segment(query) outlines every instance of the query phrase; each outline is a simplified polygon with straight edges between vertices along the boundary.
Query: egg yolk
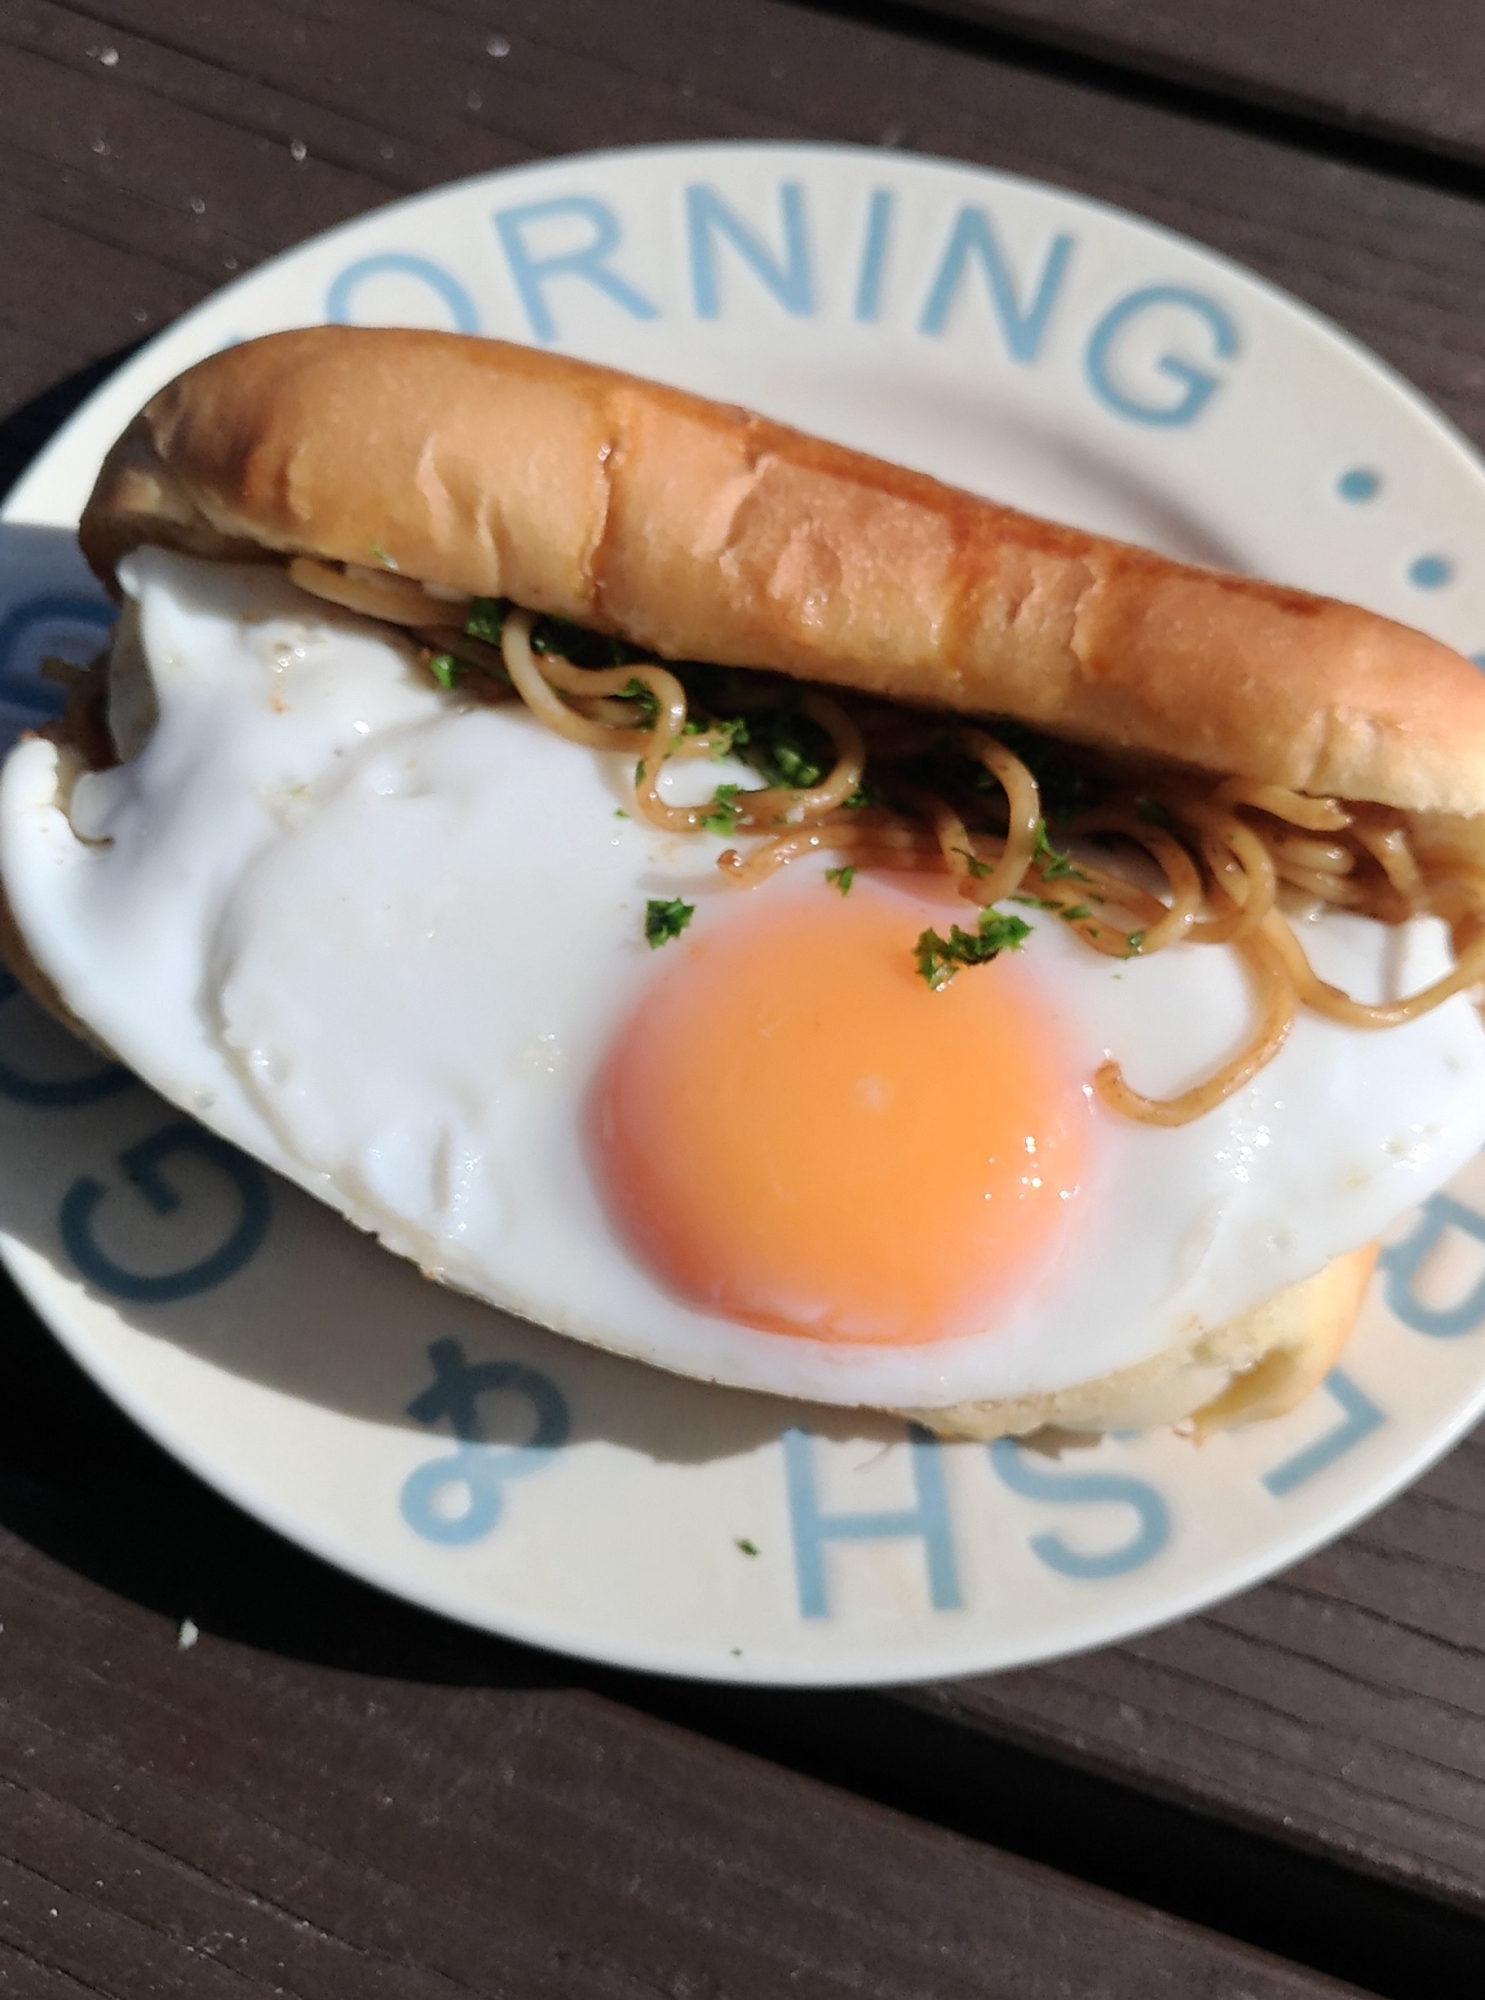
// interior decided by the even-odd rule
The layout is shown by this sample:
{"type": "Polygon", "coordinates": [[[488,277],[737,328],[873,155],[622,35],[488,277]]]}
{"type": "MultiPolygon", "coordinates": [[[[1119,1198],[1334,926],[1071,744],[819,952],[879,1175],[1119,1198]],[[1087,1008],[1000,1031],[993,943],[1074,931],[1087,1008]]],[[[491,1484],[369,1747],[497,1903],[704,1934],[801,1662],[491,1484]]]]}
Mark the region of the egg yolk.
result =
{"type": "Polygon", "coordinates": [[[944,911],[858,881],[848,900],[821,887],[758,895],[754,908],[708,912],[656,979],[610,1051],[591,1102],[591,1133],[599,1183],[618,1228],[670,1290],[710,1311],[774,1333],[853,1343],[920,1344],[983,1333],[1004,1322],[1018,1295],[1053,1263],[1072,1210],[1090,1119],[1088,1098],[1050,1030],[1031,972],[1009,953],[932,991],[915,968],[913,940],[926,923],[946,928],[944,911]]]}

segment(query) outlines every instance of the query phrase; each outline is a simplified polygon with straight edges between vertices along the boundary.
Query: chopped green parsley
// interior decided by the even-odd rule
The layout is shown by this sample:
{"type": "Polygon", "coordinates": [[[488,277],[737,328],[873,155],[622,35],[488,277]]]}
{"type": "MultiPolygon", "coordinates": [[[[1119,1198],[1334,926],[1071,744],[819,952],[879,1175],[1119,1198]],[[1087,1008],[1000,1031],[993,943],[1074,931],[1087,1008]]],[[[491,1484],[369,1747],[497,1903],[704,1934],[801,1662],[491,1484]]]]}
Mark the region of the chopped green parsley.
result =
{"type": "Polygon", "coordinates": [[[714,760],[722,760],[749,742],[748,724],[741,716],[705,721],[688,719],[687,733],[706,733],[715,739],[711,754],[714,760]]]}
{"type": "Polygon", "coordinates": [[[717,785],[711,809],[701,820],[700,824],[703,829],[718,836],[727,837],[735,832],[738,819],[743,808],[737,804],[737,796],[741,788],[737,783],[717,785]]]}
{"type": "Polygon", "coordinates": [[[1089,880],[1086,873],[1077,867],[1068,853],[1052,846],[1047,837],[1045,819],[1038,821],[1033,861],[1046,881],[1065,879],[1083,881],[1089,880]]]}
{"type": "Polygon", "coordinates": [[[825,873],[825,879],[839,890],[842,896],[848,895],[856,873],[855,866],[847,864],[836,868],[828,869],[825,873]]]}
{"type": "Polygon", "coordinates": [[[1143,929],[1128,933],[1128,956],[1138,955],[1143,949],[1147,933],[1143,929]]]}
{"type": "Polygon", "coordinates": [[[511,607],[505,599],[477,597],[472,601],[464,629],[465,635],[495,646],[500,645],[505,621],[511,607]]]}
{"type": "Polygon", "coordinates": [[[760,1552],[756,1545],[749,1539],[744,1537],[737,1537],[734,1544],[745,1556],[756,1557],[760,1552]]]}
{"type": "Polygon", "coordinates": [[[663,900],[651,899],[647,902],[644,926],[644,935],[651,948],[656,948],[678,937],[690,923],[694,914],[694,906],[679,899],[663,900]]]}
{"type": "Polygon", "coordinates": [[[981,913],[977,932],[967,932],[954,924],[947,939],[932,929],[925,930],[918,938],[915,953],[918,972],[933,990],[940,990],[954,977],[959,967],[988,963],[1004,950],[1018,948],[1031,933],[1031,926],[1020,918],[988,909],[981,913]]]}
{"type": "Polygon", "coordinates": [[[447,690],[454,690],[465,670],[465,664],[450,652],[442,651],[430,655],[427,662],[428,669],[440,686],[447,690]]]}
{"type": "MultiPolygon", "coordinates": [[[[1097,802],[1103,788],[1079,763],[1075,753],[1070,753],[1067,747],[1009,718],[998,718],[990,724],[995,737],[1028,765],[1037,781],[1044,810],[1050,823],[1059,826],[1097,802]]],[[[987,771],[982,771],[976,782],[981,790],[999,791],[999,782],[987,771]]]]}
{"type": "Polygon", "coordinates": [[[772,783],[805,789],[818,785],[826,774],[826,766],[781,725],[776,725],[761,767],[772,783]]]}
{"type": "Polygon", "coordinates": [[[620,698],[634,703],[638,711],[638,723],[644,727],[652,727],[659,715],[659,702],[652,689],[640,679],[633,676],[620,692],[620,698]]]}
{"type": "Polygon", "coordinates": [[[577,667],[599,669],[639,663],[647,657],[644,651],[614,636],[593,630],[554,616],[543,616],[533,625],[530,641],[533,652],[540,654],[551,653],[559,655],[577,667]]]}
{"type": "Polygon", "coordinates": [[[1167,830],[1173,830],[1175,822],[1172,812],[1160,801],[1150,797],[1140,796],[1135,801],[1137,817],[1143,822],[1167,830]]]}
{"type": "Polygon", "coordinates": [[[785,698],[774,708],[756,715],[746,734],[746,759],[764,778],[768,786],[807,789],[819,784],[835,761],[835,750],[827,733],[798,710],[791,698],[785,698]]]}

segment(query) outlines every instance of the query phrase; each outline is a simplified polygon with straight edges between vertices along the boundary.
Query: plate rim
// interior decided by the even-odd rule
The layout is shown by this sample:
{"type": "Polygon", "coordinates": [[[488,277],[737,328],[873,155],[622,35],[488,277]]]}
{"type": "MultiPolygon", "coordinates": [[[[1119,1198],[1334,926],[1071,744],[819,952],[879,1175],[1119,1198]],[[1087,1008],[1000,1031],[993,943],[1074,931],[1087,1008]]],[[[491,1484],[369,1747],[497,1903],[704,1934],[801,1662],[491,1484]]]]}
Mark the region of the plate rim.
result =
{"type": "MultiPolygon", "coordinates": [[[[1353,1530],[1439,1461],[1485,1413],[1485,1373],[1468,1396],[1406,1451],[1359,1482],[1319,1518],[1230,1563],[1215,1583],[1209,1568],[1163,1596],[1160,1610],[1130,1618],[1117,1596],[1055,1632],[1044,1645],[1020,1645],[986,1665],[984,1640],[916,1639],[888,1653],[858,1649],[849,1661],[748,1653],[723,1657],[713,1641],[694,1658],[683,1647],[594,1642],[518,1612],[496,1620],[451,1590],[423,1584],[362,1555],[222,1467],[167,1417],[88,1338],[31,1263],[65,1284],[66,1276],[43,1255],[0,1230],[0,1259],[46,1329],[84,1373],[151,1441],[222,1497],[283,1539],[385,1594],[468,1628],[604,1666],[722,1684],[826,1688],[911,1686],[1038,1665],[1163,1629],[1271,1578],[1353,1530]]],[[[150,369],[157,350],[287,262],[356,231],[499,183],[503,187],[579,165],[776,156],[843,159],[855,165],[940,169],[971,182],[1049,197],[1096,221],[1112,222],[1205,263],[1284,318],[1331,342],[1478,478],[1485,479],[1485,464],[1468,437],[1398,369],[1325,313],[1221,250],[1117,203],[1011,170],[938,154],[827,140],[746,138],[661,141],[595,148],[481,171],[379,203],[263,260],[164,325],[106,376],[36,451],[0,504],[0,523],[25,525],[30,489],[52,459],[79,448],[99,403],[150,369]]],[[[192,1353],[191,1366],[215,1367],[192,1353]]]]}
{"type": "MultiPolygon", "coordinates": [[[[1043,194],[1121,225],[1128,225],[1216,266],[1242,286],[1260,292],[1268,305],[1322,332],[1408,404],[1411,415],[1421,420],[1471,468],[1485,473],[1485,458],[1460,428],[1399,369],[1324,312],[1232,256],[1136,210],[1032,176],[947,155],[867,145],[861,141],[746,138],[648,141],[634,146],[597,147],[480,171],[375,205],[270,256],[213,291],[153,333],[100,382],[33,455],[0,502],[0,522],[9,522],[35,471],[54,449],[68,442],[74,427],[81,429],[95,403],[118,386],[162,344],[192,324],[201,315],[253,285],[276,266],[343,234],[386,218],[393,210],[411,211],[491,182],[531,178],[575,164],[715,153],[732,156],[786,153],[892,162],[912,168],[926,166],[1043,194]]],[[[540,350],[562,353],[561,342],[553,341],[540,350]]],[[[513,340],[515,345],[540,345],[531,341],[513,340]]]]}

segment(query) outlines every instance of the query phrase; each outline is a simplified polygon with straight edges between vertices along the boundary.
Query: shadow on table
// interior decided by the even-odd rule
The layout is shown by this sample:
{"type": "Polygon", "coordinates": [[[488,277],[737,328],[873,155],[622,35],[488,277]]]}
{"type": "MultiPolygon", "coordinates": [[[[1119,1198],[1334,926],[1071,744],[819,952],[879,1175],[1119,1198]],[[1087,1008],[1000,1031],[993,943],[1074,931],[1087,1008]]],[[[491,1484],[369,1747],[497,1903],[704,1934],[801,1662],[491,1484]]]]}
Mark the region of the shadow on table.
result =
{"type": "MultiPolygon", "coordinates": [[[[1386,1995],[1464,1996],[1478,1991],[1479,1926],[1382,1882],[1085,1769],[1051,1743],[1025,1748],[970,1727],[929,1688],[899,1699],[875,1692],[726,1687],[675,1682],[569,1660],[467,1629],[383,1595],[303,1553],[219,1498],[148,1441],[74,1366],[0,1276],[0,1340],[6,1393],[0,1399],[0,1528],[100,1588],[171,1622],[156,1631],[162,1687],[168,1683],[174,1624],[189,1616],[204,1637],[249,1647],[259,1660],[202,1660],[217,1672],[276,1675],[276,1658],[357,1676],[441,1687],[472,1689],[537,1709],[527,1726],[573,1727],[571,1709],[543,1710],[543,1697],[572,1690],[614,1701],[905,1813],[1302,1961],[1325,1938],[1324,1969],[1386,1995]]],[[[78,1634],[106,1678],[113,1645],[108,1609],[73,1589],[90,1615],[78,1634]]],[[[133,1675],[148,1671],[149,1636],[126,1604],[111,1617],[136,1629],[133,1675]]],[[[41,1588],[66,1592],[70,1586],[42,1573],[41,1588]]],[[[7,1588],[5,1618],[24,1615],[7,1588]]],[[[7,1569],[32,1560],[24,1553],[4,1557],[7,1569]]]]}
{"type": "Polygon", "coordinates": [[[461,1685],[560,1686],[571,1680],[574,1670],[555,1659],[462,1628],[386,1596],[309,1556],[217,1495],[140,1432],[70,1360],[8,1280],[0,1276],[0,1338],[6,1393],[0,1400],[0,1526],[51,1559],[107,1590],[176,1623],[189,1617],[202,1631],[307,1662],[358,1672],[461,1685]]]}
{"type": "MultiPolygon", "coordinates": [[[[0,1398],[0,1530],[120,1597],[176,1623],[188,1618],[201,1632],[328,1668],[449,1685],[539,1689],[584,1685],[663,1710],[678,1696],[678,1684],[554,1655],[460,1625],[384,1593],[307,1553],[219,1495],[141,1431],[64,1351],[7,1276],[0,1270],[0,1357],[5,1391],[0,1398]]],[[[731,1690],[695,1687],[695,1699],[731,1701],[731,1690]]],[[[717,1390],[715,1398],[775,1410],[764,1401],[717,1390]]],[[[776,1435],[777,1414],[768,1420],[768,1436],[776,1435]]]]}

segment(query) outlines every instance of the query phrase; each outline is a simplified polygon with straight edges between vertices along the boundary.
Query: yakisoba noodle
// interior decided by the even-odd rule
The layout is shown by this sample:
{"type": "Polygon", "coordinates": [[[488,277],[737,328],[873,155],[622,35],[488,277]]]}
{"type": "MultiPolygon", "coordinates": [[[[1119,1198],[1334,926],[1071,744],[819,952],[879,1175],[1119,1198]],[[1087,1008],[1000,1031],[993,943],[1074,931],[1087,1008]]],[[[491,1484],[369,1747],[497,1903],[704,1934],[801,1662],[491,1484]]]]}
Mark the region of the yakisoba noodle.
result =
{"type": "MultiPolygon", "coordinates": [[[[1163,772],[1111,780],[1097,806],[1067,818],[1064,832],[1079,844],[1077,863],[1047,846],[1041,786],[1028,763],[994,733],[972,724],[891,712],[791,685],[790,701],[831,743],[834,761],[815,783],[739,791],[726,802],[725,822],[740,833],[764,836],[745,851],[730,846],[718,859],[724,876],[749,887],[805,853],[827,851],[844,865],[948,874],[961,896],[984,909],[1010,898],[1057,912],[1097,952],[1116,957],[1144,956],[1179,941],[1229,944],[1242,955],[1257,985],[1263,1015],[1249,1044],[1208,1079],[1170,1100],[1150,1099],[1131,1089],[1114,1061],[1098,1069],[1093,1085],[1109,1107],[1143,1122],[1174,1126],[1199,1117],[1244,1086],[1282,1047],[1300,1006],[1357,1028],[1398,1025],[1485,981],[1485,872],[1461,858],[1419,859],[1401,814],[1233,777],[1219,782],[1163,772]],[[1448,974],[1406,999],[1376,1004],[1354,1000],[1316,975],[1284,910],[1293,899],[1355,911],[1390,924],[1433,913],[1450,925],[1457,962],[1448,974]],[[965,812],[983,810],[897,770],[945,743],[986,774],[1005,826],[971,826],[965,812]],[[1154,894],[1121,870],[1087,858],[1087,843],[1133,847],[1164,876],[1164,894],[1154,894]],[[869,756],[874,794],[862,801],[869,756]]],[[[670,833],[716,828],[718,807],[672,805],[659,788],[668,761],[719,755],[732,740],[728,729],[688,728],[690,702],[680,674],[652,660],[592,669],[532,645],[534,614],[513,608],[504,615],[497,645],[465,633],[473,601],[401,577],[296,559],[289,568],[297,585],[353,611],[410,629],[429,650],[482,670],[481,699],[504,699],[508,685],[543,723],[576,743],[634,754],[634,811],[670,833]]]]}

